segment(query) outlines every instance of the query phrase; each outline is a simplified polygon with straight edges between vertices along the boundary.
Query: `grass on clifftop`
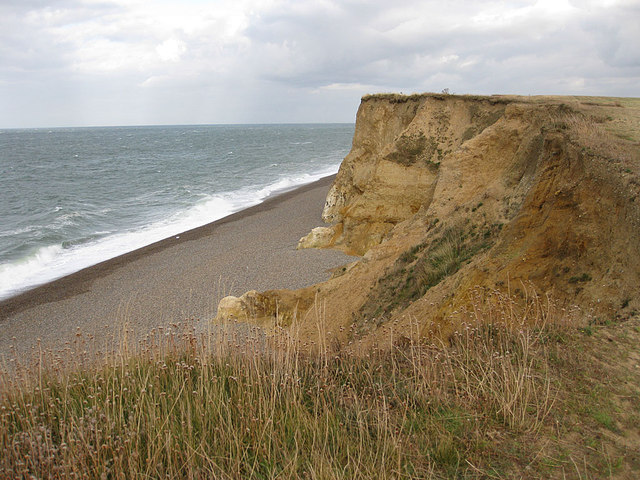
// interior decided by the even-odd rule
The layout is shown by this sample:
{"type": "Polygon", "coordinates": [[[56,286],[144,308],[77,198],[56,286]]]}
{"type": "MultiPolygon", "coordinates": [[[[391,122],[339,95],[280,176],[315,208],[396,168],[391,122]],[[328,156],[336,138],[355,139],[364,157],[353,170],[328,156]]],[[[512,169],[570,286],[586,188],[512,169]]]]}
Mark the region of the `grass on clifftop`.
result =
{"type": "MultiPolygon", "coordinates": [[[[98,364],[87,360],[81,334],[74,345],[77,355],[68,359],[84,367],[62,368],[59,359],[40,359],[29,368],[18,366],[0,374],[0,478],[256,478],[345,478],[607,478],[626,475],[640,465],[640,458],[632,437],[617,439],[640,420],[638,373],[609,369],[604,377],[599,360],[580,350],[585,346],[600,354],[597,325],[592,325],[588,335],[577,329],[569,314],[538,298],[530,299],[525,309],[519,308],[507,296],[494,292],[478,294],[471,311],[461,313],[461,329],[447,342],[416,344],[400,339],[391,350],[376,350],[358,356],[334,350],[305,355],[288,342],[273,350],[257,338],[236,349],[236,340],[212,344],[183,326],[161,331],[135,351],[124,350],[98,364]]],[[[640,336],[637,322],[617,332],[608,330],[622,346],[640,336]]]]}

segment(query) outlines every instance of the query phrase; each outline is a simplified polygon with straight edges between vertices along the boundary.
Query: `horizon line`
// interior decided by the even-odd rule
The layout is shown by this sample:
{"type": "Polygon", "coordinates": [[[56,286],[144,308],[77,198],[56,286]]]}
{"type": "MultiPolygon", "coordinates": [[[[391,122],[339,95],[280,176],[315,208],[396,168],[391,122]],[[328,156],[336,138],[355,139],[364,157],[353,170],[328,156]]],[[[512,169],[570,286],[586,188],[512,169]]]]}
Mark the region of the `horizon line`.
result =
{"type": "Polygon", "coordinates": [[[51,126],[33,126],[29,127],[25,126],[10,127],[0,126],[0,131],[9,130],[31,130],[78,129],[85,128],[89,129],[94,128],[134,128],[157,127],[191,127],[214,126],[264,126],[273,125],[273,126],[282,125],[355,125],[355,121],[351,122],[267,122],[245,123],[186,123],[164,124],[131,124],[127,125],[123,124],[87,125],[73,125],[51,126]]]}

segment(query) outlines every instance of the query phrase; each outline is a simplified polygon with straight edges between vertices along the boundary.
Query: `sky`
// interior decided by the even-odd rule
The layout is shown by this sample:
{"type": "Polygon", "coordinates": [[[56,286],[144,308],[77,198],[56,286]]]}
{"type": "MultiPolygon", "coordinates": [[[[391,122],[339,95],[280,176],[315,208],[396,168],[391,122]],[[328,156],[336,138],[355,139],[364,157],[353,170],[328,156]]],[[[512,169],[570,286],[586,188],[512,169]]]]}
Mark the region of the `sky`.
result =
{"type": "Polygon", "coordinates": [[[385,92],[419,93],[447,91],[462,94],[547,94],[640,96],[640,0],[517,0],[511,1],[425,0],[0,0],[0,128],[117,125],[331,122],[354,122],[361,95],[385,92]]]}

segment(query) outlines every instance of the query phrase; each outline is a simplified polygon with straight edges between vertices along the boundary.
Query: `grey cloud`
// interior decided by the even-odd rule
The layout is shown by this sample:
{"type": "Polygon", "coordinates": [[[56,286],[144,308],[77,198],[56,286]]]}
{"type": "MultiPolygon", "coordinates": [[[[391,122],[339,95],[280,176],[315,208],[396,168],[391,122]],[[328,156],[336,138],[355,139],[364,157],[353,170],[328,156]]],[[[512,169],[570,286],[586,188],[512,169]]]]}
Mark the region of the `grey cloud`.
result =
{"type": "MultiPolygon", "coordinates": [[[[532,1],[502,2],[387,0],[336,0],[314,1],[284,0],[272,3],[258,3],[241,13],[246,23],[234,30],[229,19],[213,10],[202,14],[196,27],[181,23],[183,10],[193,16],[201,5],[180,4],[175,20],[155,17],[157,11],[142,9],[144,4],[89,3],[70,0],[49,1],[27,0],[0,4],[0,102],[18,113],[0,113],[0,126],[12,124],[18,116],[22,122],[57,122],[70,124],[212,122],[313,121],[314,113],[326,120],[352,120],[360,94],[382,91],[438,91],[446,87],[459,93],[553,93],[631,95],[640,91],[640,34],[636,25],[640,7],[632,2],[603,9],[598,2],[573,1],[575,8],[570,15],[551,15],[532,1]]],[[[238,4],[219,4],[237,14],[238,4]]]]}
{"type": "Polygon", "coordinates": [[[597,40],[596,47],[602,61],[611,66],[618,67],[640,67],[640,29],[640,4],[620,7],[616,9],[598,9],[596,15],[589,16],[583,23],[583,30],[597,40]]]}
{"type": "Polygon", "coordinates": [[[73,61],[72,57],[74,49],[73,41],[60,34],[60,30],[66,25],[92,18],[100,19],[115,11],[116,5],[107,3],[101,3],[88,6],[81,2],[72,0],[49,1],[28,0],[13,2],[3,2],[0,6],[0,32],[0,71],[50,72],[68,67],[73,61]]]}
{"type": "MultiPolygon", "coordinates": [[[[459,23],[428,29],[427,11],[421,11],[426,16],[415,21],[425,25],[424,30],[417,29],[405,38],[398,38],[388,34],[401,26],[403,21],[411,21],[408,16],[391,15],[385,30],[368,31],[356,22],[353,11],[338,17],[333,10],[323,18],[289,18],[285,14],[263,25],[257,37],[263,40],[296,42],[291,55],[302,59],[292,62],[295,68],[274,73],[272,77],[298,85],[326,82],[329,75],[336,81],[402,85],[419,88],[428,87],[433,79],[455,81],[458,87],[472,92],[479,84],[498,92],[501,85],[517,93],[536,93],[537,89],[563,88],[565,94],[570,78],[584,78],[588,80],[594,77],[593,47],[600,49],[600,58],[605,64],[626,67],[635,66],[638,56],[637,26],[627,26],[640,16],[632,9],[612,9],[616,16],[589,16],[587,12],[559,21],[538,16],[519,18],[512,23],[494,26],[477,26],[461,15],[459,23]],[[581,26],[587,17],[594,24],[590,32],[581,26]],[[456,58],[448,62],[438,61],[448,57],[456,58]],[[549,79],[560,74],[565,78],[549,79]],[[317,45],[326,46],[318,52],[317,45]],[[341,32],[347,24],[351,28],[341,32]]],[[[377,17],[376,12],[368,12],[372,23],[377,17]]],[[[478,13],[472,8],[465,9],[465,13],[478,13]]],[[[522,7],[533,2],[521,2],[522,7]]]]}

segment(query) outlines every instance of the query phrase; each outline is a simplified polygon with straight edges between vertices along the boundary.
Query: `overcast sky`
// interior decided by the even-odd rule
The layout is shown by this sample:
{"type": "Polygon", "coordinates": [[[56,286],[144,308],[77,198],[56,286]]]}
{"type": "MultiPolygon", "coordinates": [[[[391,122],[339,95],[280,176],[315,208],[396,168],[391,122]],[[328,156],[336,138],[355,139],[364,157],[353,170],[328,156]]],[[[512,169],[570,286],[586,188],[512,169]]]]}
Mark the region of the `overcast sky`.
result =
{"type": "Polygon", "coordinates": [[[517,0],[513,1],[427,0],[0,0],[0,127],[224,123],[353,122],[362,94],[382,92],[412,93],[448,89],[453,93],[492,94],[496,93],[640,96],[640,0],[517,0]]]}

